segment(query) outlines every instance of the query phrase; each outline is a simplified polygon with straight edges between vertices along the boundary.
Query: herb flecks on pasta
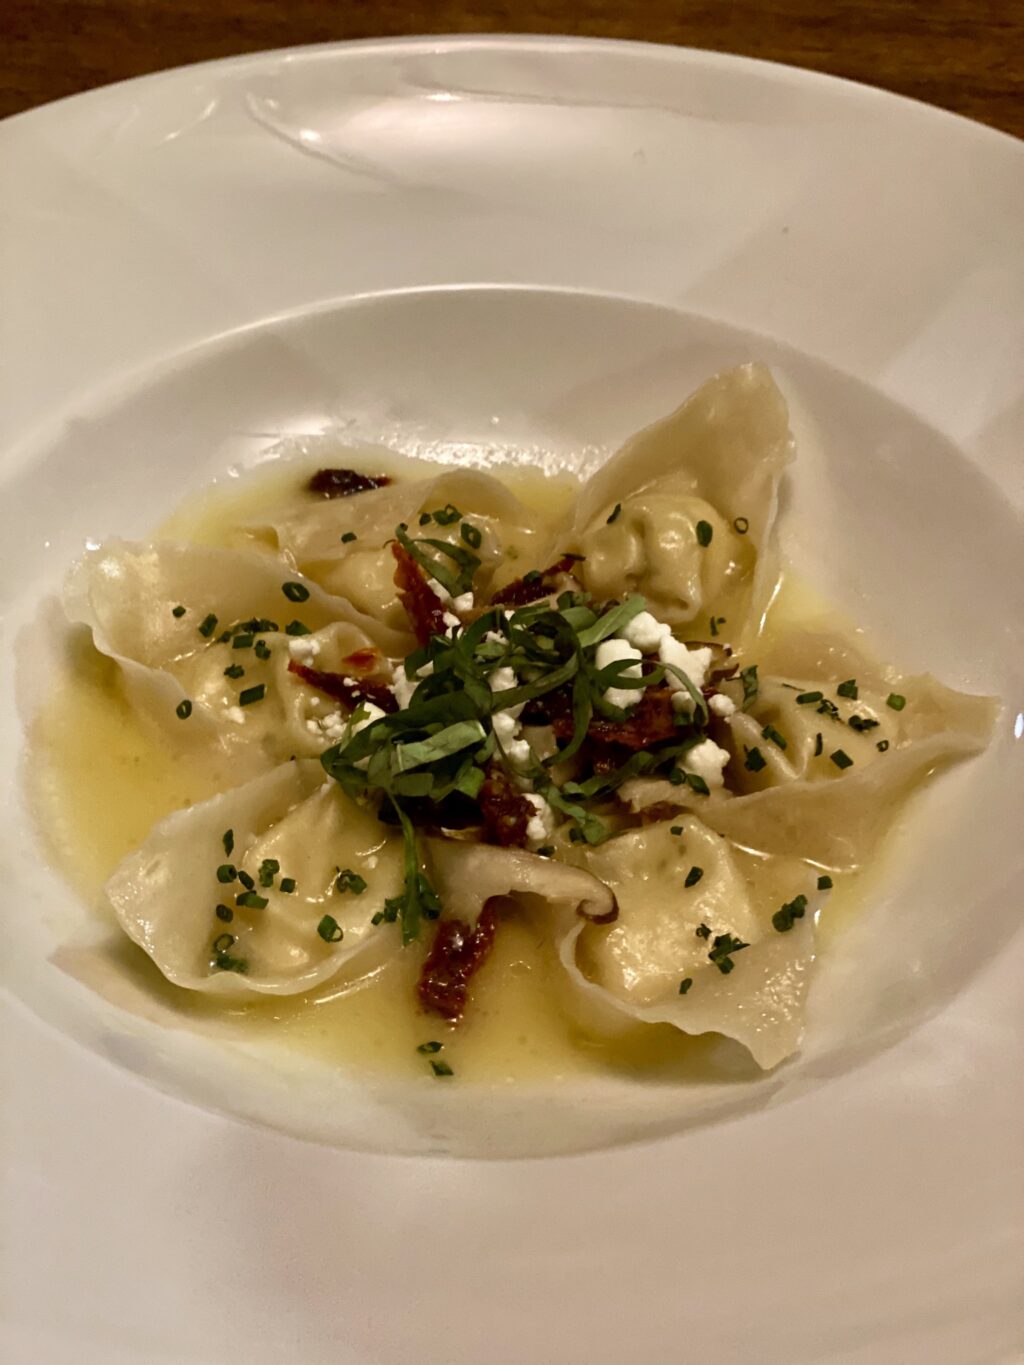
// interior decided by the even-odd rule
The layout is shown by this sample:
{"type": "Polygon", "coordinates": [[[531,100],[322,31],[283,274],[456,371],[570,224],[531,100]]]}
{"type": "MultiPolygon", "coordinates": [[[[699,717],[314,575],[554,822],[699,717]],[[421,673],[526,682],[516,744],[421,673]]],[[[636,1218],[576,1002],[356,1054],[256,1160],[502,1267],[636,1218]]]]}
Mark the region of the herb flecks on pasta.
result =
{"type": "MultiPolygon", "coordinates": [[[[509,917],[529,917],[576,1006],[594,1020],[619,1018],[729,1036],[769,1068],[799,1047],[818,916],[834,883],[869,859],[900,802],[943,763],[978,752],[990,733],[992,705],[872,662],[845,640],[794,633],[765,653],[760,630],[779,577],[773,527],[780,483],[794,455],[784,400],[766,370],[752,364],[714,378],[674,413],[638,434],[586,483],[561,521],[545,523],[493,477],[459,468],[408,481],[370,469],[324,468],[244,529],[245,548],[111,541],[87,553],[67,581],[67,614],[90,627],[96,647],[117,662],[131,706],[231,775],[220,795],[165,818],[111,876],[106,893],[121,925],[175,985],[232,1000],[352,989],[424,940],[416,1005],[453,1023],[472,1012],[474,985],[509,917]]],[[[454,1068],[433,1060],[433,1075],[449,1077],[454,1068]]]]}

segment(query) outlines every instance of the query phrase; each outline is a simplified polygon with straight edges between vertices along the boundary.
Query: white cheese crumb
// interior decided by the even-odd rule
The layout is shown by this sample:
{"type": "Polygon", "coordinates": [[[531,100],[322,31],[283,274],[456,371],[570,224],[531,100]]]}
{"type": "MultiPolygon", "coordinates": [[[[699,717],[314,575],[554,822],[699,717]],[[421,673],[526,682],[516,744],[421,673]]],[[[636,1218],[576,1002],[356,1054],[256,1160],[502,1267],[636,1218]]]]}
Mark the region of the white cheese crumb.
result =
{"type": "Polygon", "coordinates": [[[468,591],[453,598],[451,602],[452,610],[460,615],[464,615],[473,610],[475,602],[473,591],[468,591]]]}
{"type": "Polygon", "coordinates": [[[551,807],[544,797],[536,793],[528,792],[523,795],[534,809],[534,813],[528,821],[526,833],[528,840],[541,845],[553,833],[555,826],[555,814],[551,807]]]}
{"type": "Polygon", "coordinates": [[[532,760],[532,750],[528,742],[521,738],[513,738],[504,748],[506,757],[512,767],[522,772],[529,766],[532,760]]]}
{"type": "Polygon", "coordinates": [[[657,620],[652,614],[646,611],[642,611],[623,627],[622,636],[628,643],[646,653],[656,651],[664,638],[671,635],[671,627],[657,620]]]}
{"type": "Polygon", "coordinates": [[[460,618],[449,611],[445,610],[442,618],[446,628],[445,633],[446,638],[452,638],[457,630],[461,629],[462,624],[460,618]]]}
{"type": "Polygon", "coordinates": [[[444,586],[435,579],[431,578],[427,580],[427,585],[441,602],[445,606],[449,605],[452,601],[451,595],[444,586]]]}
{"type": "Polygon", "coordinates": [[[682,761],[685,770],[703,778],[709,788],[713,790],[724,786],[723,770],[730,758],[729,752],[721,748],[708,738],[686,753],[682,761]]]}
{"type": "Polygon", "coordinates": [[[400,709],[405,709],[409,707],[418,683],[407,678],[402,664],[396,664],[394,671],[390,690],[395,697],[400,709]]]}
{"type": "Polygon", "coordinates": [[[227,708],[225,713],[228,719],[237,724],[244,724],[245,718],[243,709],[239,706],[235,705],[227,708]]]}
{"type": "MultiPolygon", "coordinates": [[[[614,637],[598,644],[595,657],[596,667],[600,670],[615,662],[626,660],[635,660],[634,664],[623,672],[622,677],[639,679],[642,675],[640,662],[642,658],[641,651],[630,644],[624,639],[614,637]]],[[[604,697],[610,704],[622,708],[632,707],[640,698],[640,691],[612,686],[605,690],[604,697]]]]}
{"type": "Polygon", "coordinates": [[[320,654],[321,642],[312,636],[300,636],[289,639],[288,646],[290,657],[301,662],[308,662],[320,654]]]}
{"type": "MultiPolygon", "coordinates": [[[[686,675],[697,689],[703,688],[713,656],[713,650],[707,646],[690,649],[684,644],[667,635],[659,645],[659,658],[662,663],[676,666],[686,675]]],[[[673,706],[677,711],[686,712],[692,710],[692,701],[683,683],[674,674],[668,673],[666,679],[673,694],[673,706]]]]}
{"type": "Polygon", "coordinates": [[[735,702],[723,693],[716,693],[708,699],[709,710],[715,715],[723,718],[727,718],[733,715],[737,709],[735,702]]]}

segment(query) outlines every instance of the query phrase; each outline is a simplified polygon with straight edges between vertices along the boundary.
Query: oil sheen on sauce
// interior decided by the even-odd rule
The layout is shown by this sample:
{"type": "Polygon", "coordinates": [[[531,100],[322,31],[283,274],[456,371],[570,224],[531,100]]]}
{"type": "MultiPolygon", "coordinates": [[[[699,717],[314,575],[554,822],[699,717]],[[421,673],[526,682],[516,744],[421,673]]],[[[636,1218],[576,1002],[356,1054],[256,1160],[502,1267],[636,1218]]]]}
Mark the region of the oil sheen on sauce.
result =
{"type": "MultiPolygon", "coordinates": [[[[195,754],[186,755],[135,715],[120,690],[117,667],[83,640],[74,641],[49,704],[41,708],[33,733],[32,795],[53,861],[85,902],[111,924],[110,946],[62,964],[106,995],[173,1025],[253,1040],[264,1036],[345,1068],[414,1076],[428,1073],[429,1061],[416,1047],[431,1040],[444,1043],[443,1057],[461,1079],[500,1082],[609,1072],[668,1079],[694,1078],[710,1068],[715,1038],[691,1038],[666,1025],[629,1025],[613,1038],[591,1035],[571,1011],[563,971],[535,925],[513,916],[502,919],[491,955],[473,981],[465,1019],[456,1029],[417,1007],[415,985],[425,948],[414,944],[364,988],[332,999],[329,989],[311,997],[265,999],[243,1007],[227,1007],[168,984],[144,953],[115,930],[101,887],[120,860],[145,840],[154,822],[232,785],[227,774],[195,754]]],[[[185,502],[159,530],[160,536],[210,545],[234,545],[237,525],[298,488],[314,466],[275,463],[185,502]]],[[[503,480],[540,518],[552,524],[565,511],[578,486],[572,477],[550,478],[534,470],[502,471],[503,480]]],[[[819,625],[827,609],[786,575],[774,600],[763,640],[767,646],[813,619],[819,625]]],[[[829,938],[859,898],[849,877],[835,887],[824,926],[829,938]]]]}

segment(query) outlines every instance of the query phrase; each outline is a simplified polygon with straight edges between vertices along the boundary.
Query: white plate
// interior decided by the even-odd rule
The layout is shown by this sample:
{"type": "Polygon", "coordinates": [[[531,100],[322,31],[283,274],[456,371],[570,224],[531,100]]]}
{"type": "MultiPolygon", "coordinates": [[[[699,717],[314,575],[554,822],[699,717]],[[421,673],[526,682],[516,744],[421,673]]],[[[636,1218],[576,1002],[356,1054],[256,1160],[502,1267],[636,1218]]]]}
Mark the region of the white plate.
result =
{"type": "Polygon", "coordinates": [[[47,107],[0,127],[0,178],[5,188],[0,409],[4,522],[4,762],[14,765],[22,716],[39,691],[37,606],[86,535],[145,530],[185,488],[263,455],[282,436],[337,430],[451,457],[590,463],[720,365],[755,356],[771,363],[792,398],[801,451],[784,520],[785,549],[899,661],[1004,699],[993,751],[935,787],[903,836],[904,853],[859,928],[823,968],[806,1055],[712,1125],[732,1097],[622,1091],[481,1100],[432,1089],[428,1130],[386,1096],[248,1067],[156,1029],[133,1027],[46,961],[75,920],[75,905],[39,861],[17,800],[5,829],[7,998],[1,1020],[7,1095],[4,1350],[16,1365],[262,1362],[588,1362],[639,1360],[960,1365],[1020,1359],[1023,1200],[1019,884],[1021,640],[1020,534],[1024,327],[1024,150],[1012,140],[920,105],[805,73],[710,54],[572,40],[440,40],[308,49],[174,72],[47,107]],[[161,1094],[148,1083],[346,1143],[350,1150],[311,1146],[161,1094]],[[640,1137],[646,1143],[527,1162],[438,1158],[435,1150],[562,1150],[640,1137]],[[405,1160],[350,1148],[418,1151],[405,1160]]]}

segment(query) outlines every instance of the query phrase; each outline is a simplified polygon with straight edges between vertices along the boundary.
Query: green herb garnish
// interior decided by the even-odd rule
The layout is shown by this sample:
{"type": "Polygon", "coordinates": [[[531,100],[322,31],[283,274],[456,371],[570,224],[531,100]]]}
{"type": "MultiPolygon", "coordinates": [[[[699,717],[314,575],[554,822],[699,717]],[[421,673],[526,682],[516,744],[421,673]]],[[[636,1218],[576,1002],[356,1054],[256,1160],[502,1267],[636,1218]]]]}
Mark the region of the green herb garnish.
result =
{"type": "Polygon", "coordinates": [[[440,1041],[431,1040],[417,1046],[417,1052],[424,1055],[435,1054],[443,1049],[443,1045],[440,1041]]]}
{"type": "Polygon", "coordinates": [[[238,664],[232,664],[224,670],[224,676],[236,680],[244,675],[245,671],[244,667],[238,664]]]}
{"type": "Polygon", "coordinates": [[[695,935],[699,938],[707,940],[711,935],[711,929],[707,924],[701,923],[699,927],[695,930],[695,935]]]}
{"type": "Polygon", "coordinates": [[[230,883],[237,879],[238,874],[234,865],[230,864],[221,864],[217,869],[216,873],[218,881],[224,884],[230,883]]]}
{"type": "Polygon", "coordinates": [[[298,620],[293,620],[286,625],[285,629],[285,633],[291,636],[304,636],[311,633],[310,628],[302,622],[298,620]]]}
{"type": "Polygon", "coordinates": [[[333,916],[326,914],[321,919],[317,927],[317,933],[322,940],[328,943],[339,942],[343,937],[343,930],[333,916]]]}
{"type": "Polygon", "coordinates": [[[758,747],[745,748],[745,755],[744,768],[752,772],[758,772],[764,769],[767,765],[767,761],[758,747]]]}
{"type": "Polygon", "coordinates": [[[309,589],[303,584],[295,581],[288,581],[282,584],[282,592],[287,599],[295,603],[299,603],[307,601],[310,595],[309,589]]]}
{"type": "Polygon", "coordinates": [[[622,507],[622,503],[616,503],[611,513],[606,519],[606,524],[611,525],[616,521],[621,513],[622,507]]]}
{"type": "Polygon", "coordinates": [[[890,742],[887,740],[882,740],[876,743],[876,749],[880,752],[884,752],[888,750],[890,746],[890,742]]]}
{"type": "Polygon", "coordinates": [[[245,632],[234,635],[231,642],[234,649],[251,648],[255,638],[252,633],[245,632]]]}
{"type": "Polygon", "coordinates": [[[222,836],[222,843],[224,850],[226,856],[230,856],[234,848],[234,835],[232,829],[227,829],[222,836]]]}
{"type": "Polygon", "coordinates": [[[187,699],[180,702],[176,708],[175,712],[177,717],[183,720],[188,718],[192,715],[193,706],[192,702],[187,699]]]}
{"type": "Polygon", "coordinates": [[[279,891],[284,894],[290,894],[294,893],[297,884],[295,879],[290,877],[283,877],[279,883],[279,891]]]}
{"type": "Polygon", "coordinates": [[[178,604],[172,610],[172,615],[176,618],[180,618],[186,614],[186,606],[178,604]]]}
{"type": "Polygon", "coordinates": [[[713,529],[710,523],[704,520],[699,520],[696,524],[696,537],[699,544],[703,547],[709,546],[713,537],[713,529]]]}
{"type": "Polygon", "coordinates": [[[367,889],[367,883],[361,876],[346,868],[340,871],[336,879],[335,888],[337,892],[342,893],[351,892],[356,895],[362,894],[367,889]]]}
{"type": "Polygon", "coordinates": [[[479,528],[468,522],[463,522],[460,528],[460,533],[461,539],[473,549],[480,549],[482,542],[482,534],[479,528]]]}
{"type": "Polygon", "coordinates": [[[260,886],[266,888],[272,887],[275,878],[280,869],[280,862],[276,859],[264,859],[261,863],[258,873],[258,878],[260,886]]]}
{"type": "Polygon", "coordinates": [[[218,903],[215,910],[216,917],[224,922],[232,922],[234,915],[233,910],[228,906],[222,903],[218,903]]]}
{"type": "Polygon", "coordinates": [[[840,769],[845,769],[853,765],[853,759],[847,754],[843,750],[839,749],[832,753],[830,756],[831,761],[840,769]]]}
{"type": "Polygon", "coordinates": [[[839,684],[836,690],[838,696],[849,699],[857,700],[859,695],[857,683],[855,679],[849,679],[839,684]]]}
{"type": "Polygon", "coordinates": [[[215,614],[209,613],[204,619],[198,627],[198,631],[203,637],[208,638],[212,635],[216,628],[219,620],[215,614]]]}
{"type": "Polygon", "coordinates": [[[696,885],[703,877],[704,871],[701,867],[694,865],[690,869],[686,876],[684,883],[684,888],[690,888],[696,885]]]}
{"type": "Polygon", "coordinates": [[[691,977],[686,977],[680,981],[679,987],[678,991],[679,995],[684,995],[689,991],[692,986],[693,982],[691,977]]]}
{"type": "Polygon", "coordinates": [[[248,890],[235,897],[235,904],[237,907],[254,909],[265,909],[268,903],[268,899],[261,896],[252,890],[248,890]]]}
{"type": "Polygon", "coordinates": [[[827,875],[820,875],[817,880],[817,888],[820,890],[825,890],[833,888],[833,881],[831,877],[827,875]]]}
{"type": "Polygon", "coordinates": [[[823,753],[823,736],[819,731],[816,735],[815,740],[814,756],[817,757],[823,753]]]}
{"type": "Polygon", "coordinates": [[[886,704],[892,709],[898,711],[902,711],[906,704],[906,700],[905,696],[891,692],[887,698],[886,704]]]}
{"type": "Polygon", "coordinates": [[[809,691],[798,695],[795,700],[798,705],[803,705],[820,702],[823,698],[823,693],[820,691],[809,691]]]}
{"type": "Polygon", "coordinates": [[[784,751],[787,747],[787,741],[774,727],[769,724],[762,729],[762,737],[768,740],[784,751]]]}
{"type": "Polygon", "coordinates": [[[445,1061],[441,1060],[432,1059],[430,1063],[435,1077],[452,1077],[454,1074],[452,1069],[445,1061]]]}
{"type": "Polygon", "coordinates": [[[741,517],[734,518],[733,526],[737,533],[743,535],[749,531],[749,520],[745,517],[741,517]]]}
{"type": "Polygon", "coordinates": [[[243,707],[260,701],[264,698],[266,690],[266,685],[261,683],[252,687],[242,690],[238,699],[238,704],[243,707]]]}
{"type": "Polygon", "coordinates": [[[731,956],[750,945],[727,932],[714,937],[712,948],[708,954],[709,960],[714,963],[722,974],[729,974],[735,966],[731,956]]]}
{"type": "Polygon", "coordinates": [[[752,665],[740,671],[740,678],[743,688],[743,698],[741,710],[747,711],[759,695],[759,683],[757,665],[752,665]]]}
{"type": "Polygon", "coordinates": [[[773,914],[772,921],[773,927],[779,932],[787,932],[792,929],[795,920],[803,917],[807,906],[807,897],[801,894],[794,898],[791,902],[785,903],[773,914]]]}
{"type": "Polygon", "coordinates": [[[351,531],[347,531],[341,535],[340,540],[341,543],[346,544],[353,542],[357,539],[357,533],[351,531]]]}

